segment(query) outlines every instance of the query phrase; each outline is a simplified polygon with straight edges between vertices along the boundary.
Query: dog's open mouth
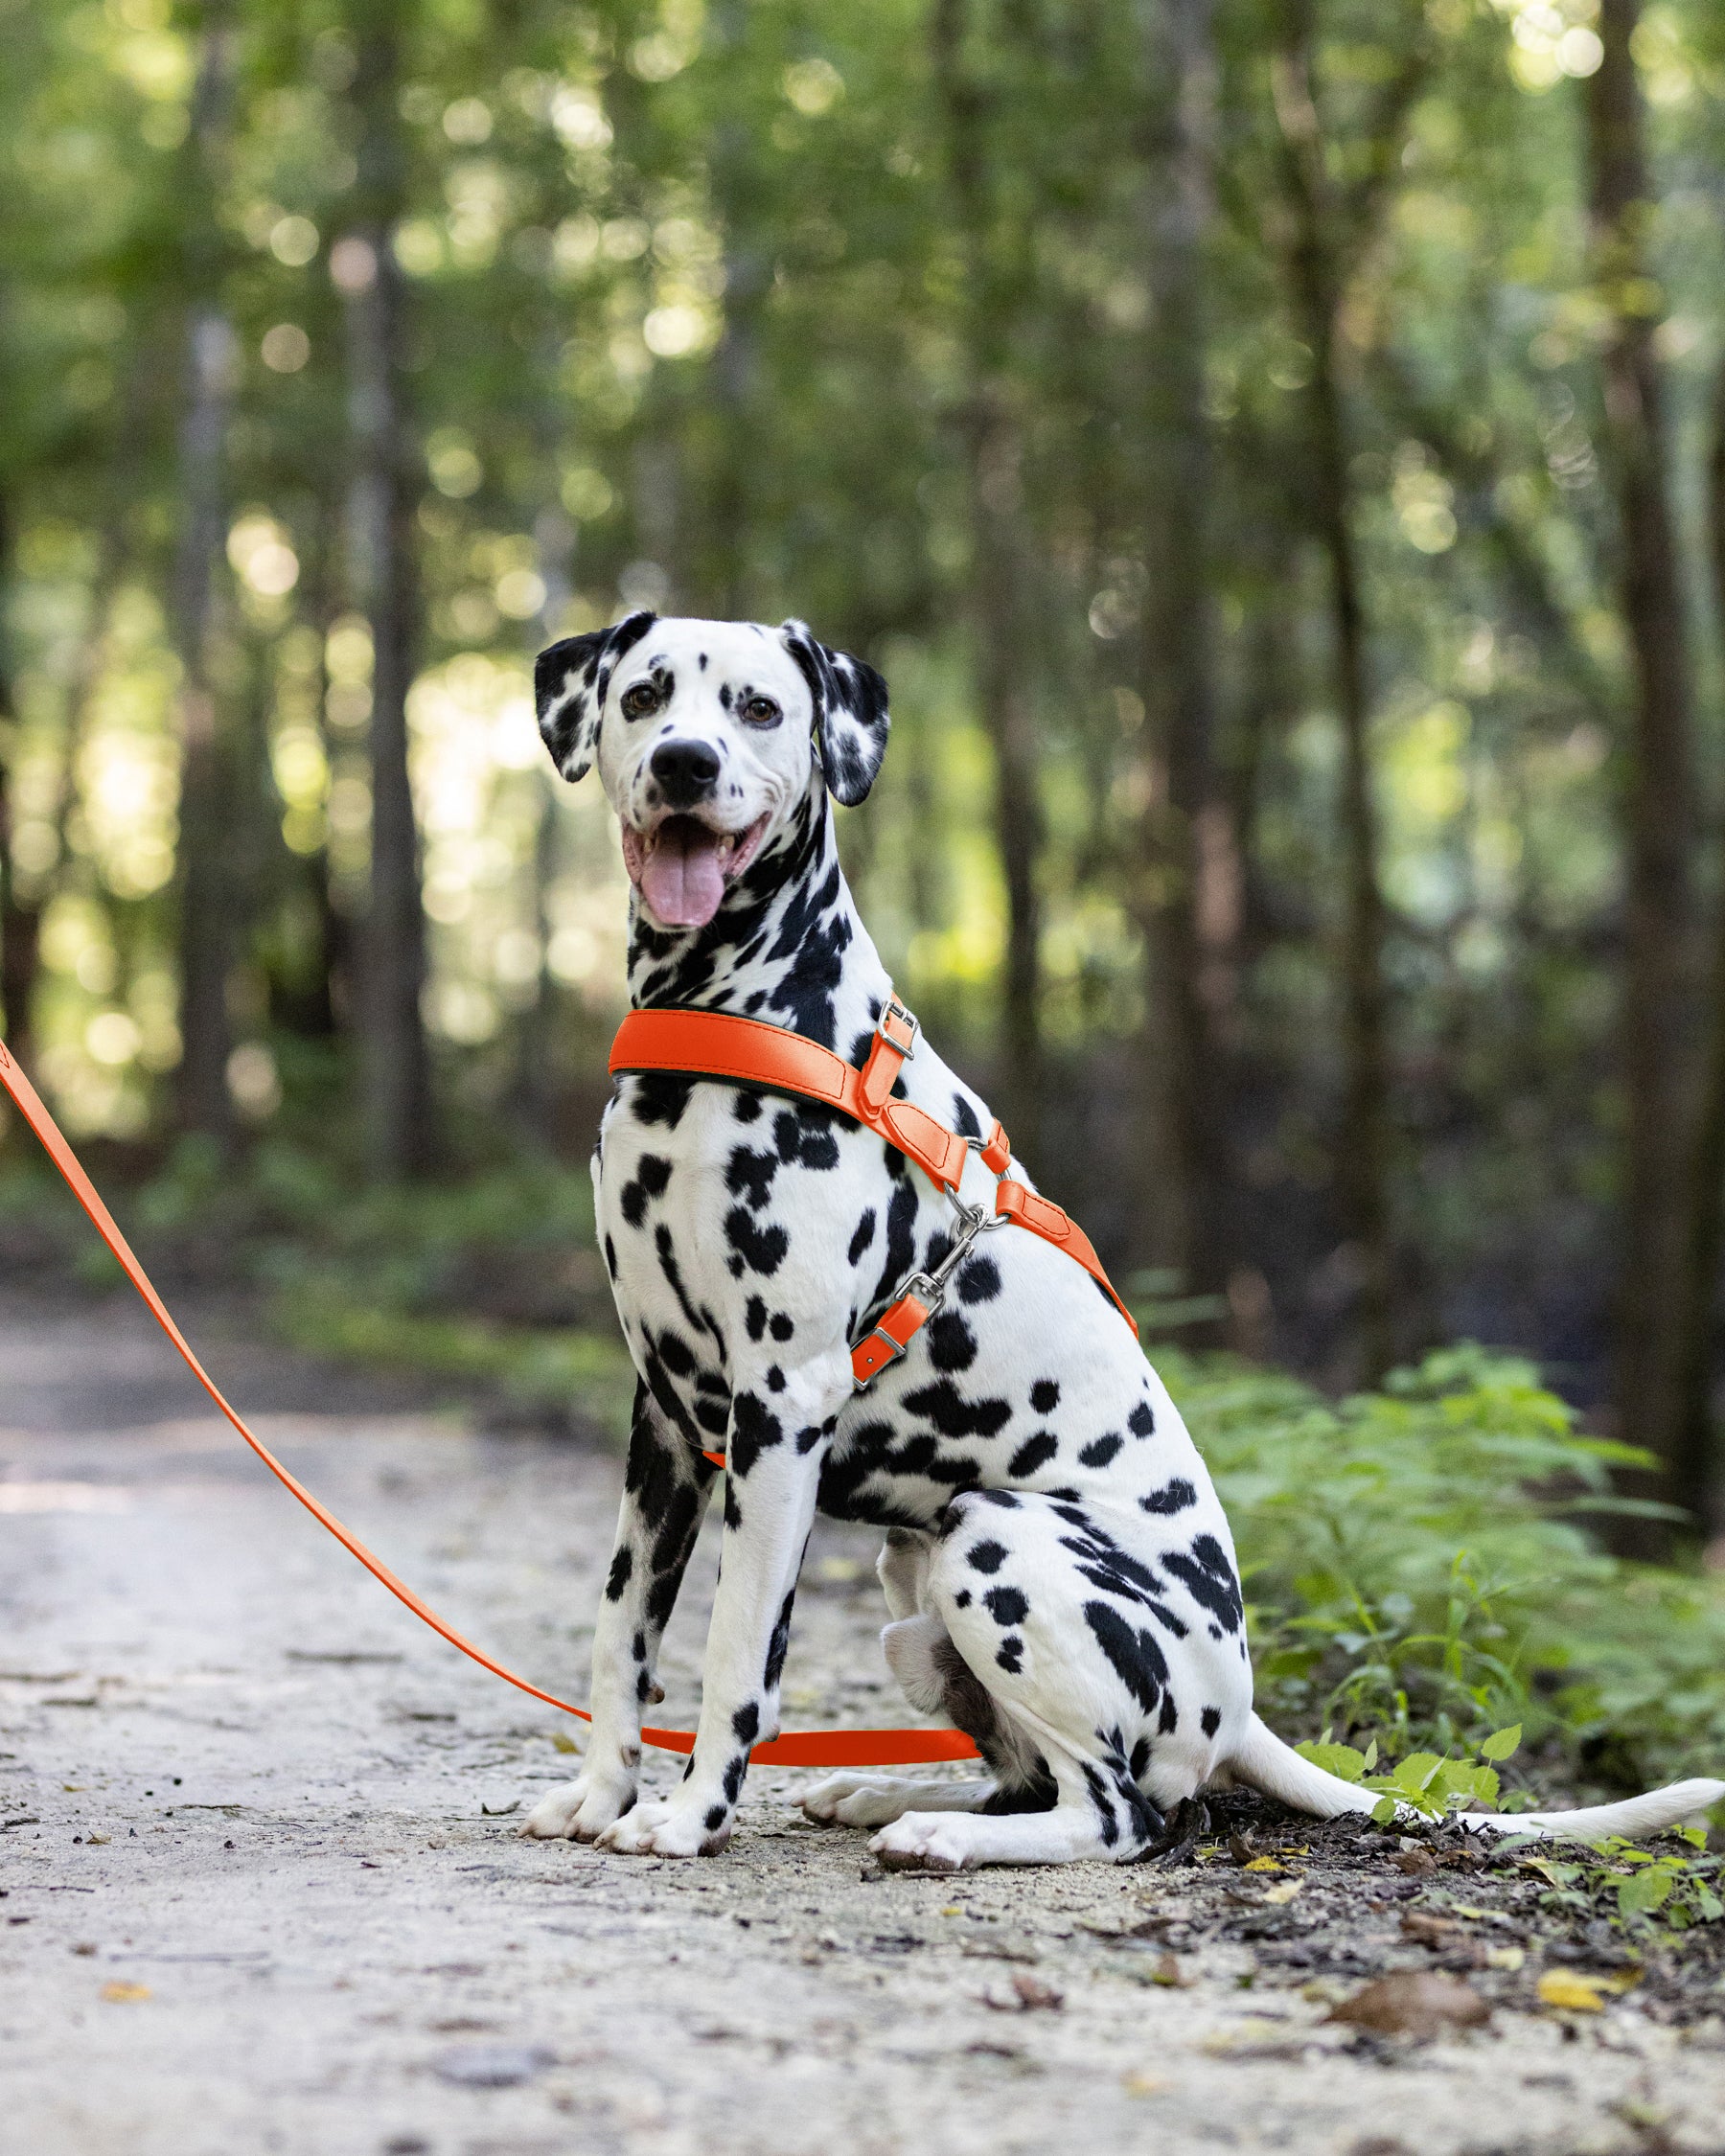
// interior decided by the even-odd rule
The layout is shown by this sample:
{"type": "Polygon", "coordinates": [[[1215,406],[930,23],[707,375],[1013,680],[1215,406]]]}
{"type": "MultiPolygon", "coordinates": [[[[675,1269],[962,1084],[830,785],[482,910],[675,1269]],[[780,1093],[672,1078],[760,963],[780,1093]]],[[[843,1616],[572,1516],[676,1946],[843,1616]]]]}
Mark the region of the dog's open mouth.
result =
{"type": "Polygon", "coordinates": [[[652,833],[641,834],[623,823],[622,840],[626,870],[656,918],[666,927],[697,928],[706,925],[718,910],[726,887],[742,874],[760,846],[769,819],[766,814],[741,833],[715,831],[690,814],[677,814],[666,817],[652,833]]]}

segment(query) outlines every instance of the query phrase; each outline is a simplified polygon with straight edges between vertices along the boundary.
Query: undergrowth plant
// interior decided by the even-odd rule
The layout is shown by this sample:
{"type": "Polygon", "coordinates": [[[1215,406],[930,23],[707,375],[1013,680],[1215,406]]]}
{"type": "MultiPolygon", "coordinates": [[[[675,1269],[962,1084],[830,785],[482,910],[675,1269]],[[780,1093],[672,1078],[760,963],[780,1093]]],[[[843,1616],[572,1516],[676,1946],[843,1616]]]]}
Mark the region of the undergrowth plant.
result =
{"type": "Polygon", "coordinates": [[[1236,1363],[1158,1347],[1154,1357],[1208,1461],[1233,1527],[1248,1597],[1261,1711],[1297,1737],[1317,1728],[1373,1736],[1384,1758],[1475,1752],[1496,1731],[1520,1724],[1535,1743],[1561,1737],[1581,1765],[1608,1741],[1615,1780],[1641,1784],[1690,1772],[1717,1773],[1725,1759],[1725,1584],[1702,1573],[1622,1563],[1604,1553],[1590,1530],[1606,1509],[1636,1509],[1612,1492],[1613,1469],[1646,1464],[1633,1450],[1577,1433],[1575,1413],[1520,1360],[1462,1345],[1391,1376],[1382,1390],[1333,1404],[1293,1378],[1236,1363]]]}

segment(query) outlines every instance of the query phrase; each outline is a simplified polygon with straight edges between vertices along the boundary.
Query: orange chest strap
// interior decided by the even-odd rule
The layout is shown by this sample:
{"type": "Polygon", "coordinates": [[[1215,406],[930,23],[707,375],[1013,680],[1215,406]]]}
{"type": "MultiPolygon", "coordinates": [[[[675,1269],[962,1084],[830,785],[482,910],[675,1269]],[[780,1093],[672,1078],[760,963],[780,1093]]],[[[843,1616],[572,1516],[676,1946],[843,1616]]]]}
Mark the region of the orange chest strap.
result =
{"type": "MultiPolygon", "coordinates": [[[[985,1141],[969,1140],[892,1091],[903,1065],[916,1051],[917,1021],[894,997],[888,998],[862,1070],[807,1038],[764,1021],[714,1012],[679,1009],[636,1010],[625,1017],[613,1043],[609,1065],[612,1076],[662,1071],[749,1085],[819,1102],[870,1130],[905,1154],[953,1201],[966,1226],[935,1274],[916,1273],[851,1353],[854,1381],[860,1390],[901,1355],[940,1303],[947,1280],[982,1228],[1006,1223],[1023,1227],[1067,1253],[1095,1279],[1138,1336],[1137,1323],[1110,1281],[1087,1236],[1063,1210],[1008,1175],[1011,1143],[998,1119],[985,1141]],[[994,1216],[961,1205],[956,1195],[972,1145],[997,1179],[994,1216]]],[[[704,1456],[722,1465],[723,1454],[704,1456]]]]}

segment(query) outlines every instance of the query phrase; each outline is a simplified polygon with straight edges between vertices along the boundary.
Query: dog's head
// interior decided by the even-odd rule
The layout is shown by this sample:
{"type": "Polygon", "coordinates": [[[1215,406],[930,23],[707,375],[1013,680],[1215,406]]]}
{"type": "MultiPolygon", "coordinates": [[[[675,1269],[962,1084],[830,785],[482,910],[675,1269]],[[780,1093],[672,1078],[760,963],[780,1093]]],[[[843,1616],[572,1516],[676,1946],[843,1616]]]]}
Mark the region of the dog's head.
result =
{"type": "Polygon", "coordinates": [[[540,654],[535,672],[539,727],[560,773],[573,783],[597,761],[604,791],[620,817],[626,866],[644,905],[662,928],[702,928],[756,860],[769,860],[801,807],[823,784],[847,807],[865,798],[884,754],[889,724],[886,683],[866,663],[822,645],[796,620],[778,628],[658,617],[642,610],[606,630],[565,639],[540,654]]]}

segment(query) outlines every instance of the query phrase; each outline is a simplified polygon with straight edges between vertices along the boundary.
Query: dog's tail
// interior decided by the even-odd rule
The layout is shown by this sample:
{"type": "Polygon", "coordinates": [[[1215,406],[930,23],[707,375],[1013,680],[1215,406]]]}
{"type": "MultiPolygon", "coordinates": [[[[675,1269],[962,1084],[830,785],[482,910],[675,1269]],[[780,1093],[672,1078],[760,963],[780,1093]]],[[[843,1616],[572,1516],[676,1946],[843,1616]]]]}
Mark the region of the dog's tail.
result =
{"type": "MultiPolygon", "coordinates": [[[[1679,1823],[1725,1799],[1725,1782],[1698,1777],[1615,1803],[1551,1813],[1461,1815],[1469,1829],[1588,1841],[1614,1835],[1635,1840],[1679,1823]]],[[[1328,1819],[1350,1813],[1369,1813],[1381,1800],[1381,1795],[1324,1772],[1283,1742],[1254,1713],[1243,1743],[1228,1763],[1234,1777],[1254,1789],[1316,1817],[1328,1819]]],[[[1406,1818],[1413,1819],[1412,1807],[1403,1807],[1406,1818]]]]}

